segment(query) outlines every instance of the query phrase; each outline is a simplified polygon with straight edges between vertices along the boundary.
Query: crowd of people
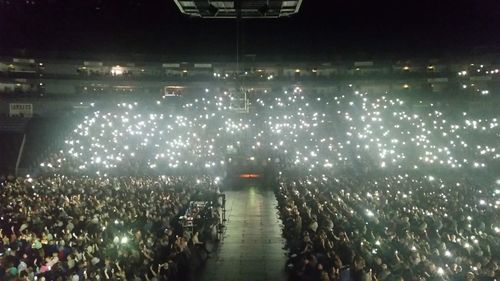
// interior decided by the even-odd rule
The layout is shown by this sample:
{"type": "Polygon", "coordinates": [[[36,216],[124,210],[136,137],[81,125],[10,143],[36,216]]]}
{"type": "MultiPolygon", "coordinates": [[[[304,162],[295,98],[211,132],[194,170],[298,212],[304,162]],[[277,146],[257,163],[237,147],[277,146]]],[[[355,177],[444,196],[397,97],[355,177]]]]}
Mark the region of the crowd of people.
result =
{"type": "Polygon", "coordinates": [[[223,174],[227,166],[226,155],[233,152],[251,155],[265,154],[274,156],[263,159],[272,163],[279,161],[287,168],[311,172],[340,169],[377,170],[381,169],[398,171],[443,169],[464,170],[481,170],[498,167],[500,156],[499,138],[500,130],[498,116],[490,112],[473,113],[435,102],[407,101],[399,98],[356,92],[340,96],[318,95],[308,95],[298,88],[291,91],[252,97],[250,101],[250,114],[235,113],[232,102],[234,93],[224,92],[213,93],[208,89],[198,97],[182,99],[177,108],[165,111],[161,103],[150,108],[137,103],[120,103],[113,107],[96,108],[81,121],[67,138],[61,150],[39,163],[39,167],[45,172],[56,172],[103,175],[118,170],[141,174],[160,171],[178,172],[187,170],[202,173],[223,174]]]}
{"type": "Polygon", "coordinates": [[[194,236],[179,226],[178,219],[188,206],[190,200],[200,200],[213,198],[218,192],[219,185],[211,177],[132,177],[104,178],[80,176],[76,177],[56,175],[50,177],[28,178],[20,178],[3,181],[0,186],[0,280],[74,280],[187,280],[192,272],[193,258],[205,236],[200,223],[194,236]]]}
{"type": "Polygon", "coordinates": [[[280,174],[280,186],[277,194],[290,254],[289,270],[297,280],[459,280],[491,280],[498,276],[499,239],[498,208],[499,185],[491,177],[500,162],[500,129],[498,116],[490,112],[474,113],[430,101],[405,100],[401,97],[373,95],[356,91],[342,96],[308,95],[299,86],[282,92],[250,97],[248,114],[242,114],[233,101],[239,90],[225,91],[206,90],[192,98],[180,98],[181,105],[166,111],[162,100],[148,107],[135,103],[120,103],[112,107],[94,107],[67,137],[62,148],[39,163],[37,174],[57,173],[67,175],[15,180],[2,184],[2,247],[6,248],[3,266],[6,277],[15,272],[36,276],[44,275],[64,278],[145,279],[178,278],[189,239],[200,246],[198,235],[190,239],[174,231],[170,223],[196,192],[211,192],[228,169],[229,155],[243,155],[258,166],[267,164],[280,174]],[[212,175],[211,180],[196,181],[195,176],[157,177],[161,173],[172,175],[212,175]]]}
{"type": "Polygon", "coordinates": [[[296,280],[437,280],[496,280],[500,273],[499,261],[500,253],[500,224],[498,218],[500,188],[499,184],[478,185],[465,178],[458,179],[444,179],[431,176],[419,177],[406,174],[365,179],[351,176],[313,178],[309,177],[293,179],[287,178],[282,180],[277,194],[291,256],[288,266],[296,280]]]}

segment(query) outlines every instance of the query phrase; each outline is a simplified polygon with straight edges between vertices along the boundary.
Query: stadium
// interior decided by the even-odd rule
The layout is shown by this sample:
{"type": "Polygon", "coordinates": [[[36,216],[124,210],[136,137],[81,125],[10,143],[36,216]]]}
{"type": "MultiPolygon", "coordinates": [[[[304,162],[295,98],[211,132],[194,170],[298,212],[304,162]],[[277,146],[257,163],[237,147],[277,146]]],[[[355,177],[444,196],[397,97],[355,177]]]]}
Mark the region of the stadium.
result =
{"type": "MultiPolygon", "coordinates": [[[[434,57],[334,58],[319,60],[264,60],[240,54],[241,34],[237,34],[237,59],[177,59],[159,55],[92,56],[87,53],[50,54],[37,52],[3,52],[0,61],[0,280],[215,280],[319,280],[323,281],[352,280],[497,280],[500,275],[500,110],[500,55],[483,50],[459,57],[434,57]]],[[[303,1],[174,1],[170,3],[180,15],[206,21],[221,19],[240,23],[253,20],[279,20],[298,16],[303,1]]]]}

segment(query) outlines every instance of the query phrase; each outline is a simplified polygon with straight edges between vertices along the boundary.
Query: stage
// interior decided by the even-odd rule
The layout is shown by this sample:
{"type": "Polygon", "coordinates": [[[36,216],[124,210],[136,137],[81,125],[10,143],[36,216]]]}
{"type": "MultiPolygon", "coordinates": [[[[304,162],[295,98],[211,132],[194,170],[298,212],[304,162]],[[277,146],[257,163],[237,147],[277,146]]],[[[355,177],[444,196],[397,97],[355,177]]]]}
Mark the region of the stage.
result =
{"type": "Polygon", "coordinates": [[[198,280],[209,281],[236,280],[240,281],[261,280],[268,280],[272,281],[287,280],[284,270],[287,257],[283,249],[284,243],[281,230],[281,221],[278,216],[276,207],[277,203],[273,190],[252,186],[246,186],[237,190],[226,191],[226,215],[227,221],[223,238],[217,251],[212,254],[198,280]]]}

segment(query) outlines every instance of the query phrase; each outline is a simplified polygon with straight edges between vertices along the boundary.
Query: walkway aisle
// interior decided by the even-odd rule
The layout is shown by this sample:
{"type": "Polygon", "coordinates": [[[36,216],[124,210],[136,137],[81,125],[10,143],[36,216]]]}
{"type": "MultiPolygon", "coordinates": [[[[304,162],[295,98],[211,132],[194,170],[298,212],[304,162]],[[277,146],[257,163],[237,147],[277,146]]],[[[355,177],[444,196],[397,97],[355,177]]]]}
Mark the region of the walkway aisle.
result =
{"type": "Polygon", "coordinates": [[[277,214],[277,201],[272,191],[252,187],[242,190],[226,192],[226,233],[217,253],[212,253],[212,257],[206,264],[201,281],[277,281],[286,280],[284,269],[286,261],[285,251],[282,249],[284,241],[281,235],[281,221],[277,214]]]}

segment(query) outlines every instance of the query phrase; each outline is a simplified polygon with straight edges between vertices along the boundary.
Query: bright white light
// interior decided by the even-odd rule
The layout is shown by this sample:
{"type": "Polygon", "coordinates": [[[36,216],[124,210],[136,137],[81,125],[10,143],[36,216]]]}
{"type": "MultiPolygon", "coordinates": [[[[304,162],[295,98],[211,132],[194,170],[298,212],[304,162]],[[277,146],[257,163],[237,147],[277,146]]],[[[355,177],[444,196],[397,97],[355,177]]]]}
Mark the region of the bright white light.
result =
{"type": "Polygon", "coordinates": [[[123,75],[124,71],[122,67],[118,65],[111,67],[111,74],[114,76],[118,76],[123,75]]]}
{"type": "Polygon", "coordinates": [[[366,215],[369,217],[373,217],[374,215],[374,213],[372,211],[368,210],[366,210],[366,215]]]}
{"type": "Polygon", "coordinates": [[[445,272],[444,272],[443,268],[439,267],[438,266],[437,273],[442,276],[442,274],[443,276],[445,272]]]}
{"type": "Polygon", "coordinates": [[[125,236],[121,238],[120,242],[121,244],[125,244],[128,243],[128,238],[125,236]]]}

